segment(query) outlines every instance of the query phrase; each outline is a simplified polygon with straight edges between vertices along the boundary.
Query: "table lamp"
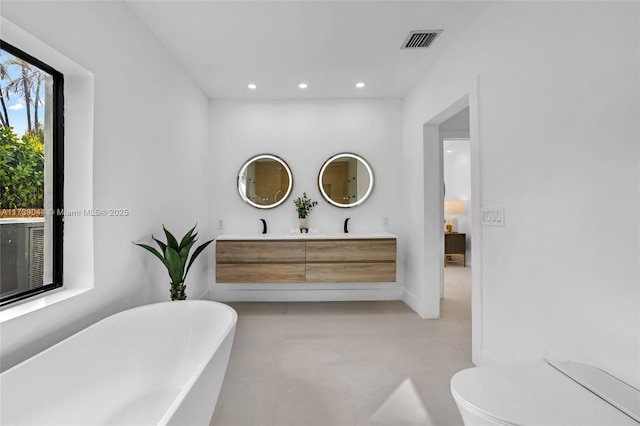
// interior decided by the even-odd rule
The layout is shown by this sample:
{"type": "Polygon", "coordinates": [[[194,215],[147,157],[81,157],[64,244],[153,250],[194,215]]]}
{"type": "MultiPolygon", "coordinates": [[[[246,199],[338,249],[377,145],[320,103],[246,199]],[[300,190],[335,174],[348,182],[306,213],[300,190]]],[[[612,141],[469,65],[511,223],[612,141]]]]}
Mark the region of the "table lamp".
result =
{"type": "Polygon", "coordinates": [[[457,220],[457,216],[463,214],[465,209],[465,202],[461,200],[452,200],[444,202],[444,210],[446,219],[446,223],[445,228],[448,233],[457,232],[458,225],[457,220]]]}

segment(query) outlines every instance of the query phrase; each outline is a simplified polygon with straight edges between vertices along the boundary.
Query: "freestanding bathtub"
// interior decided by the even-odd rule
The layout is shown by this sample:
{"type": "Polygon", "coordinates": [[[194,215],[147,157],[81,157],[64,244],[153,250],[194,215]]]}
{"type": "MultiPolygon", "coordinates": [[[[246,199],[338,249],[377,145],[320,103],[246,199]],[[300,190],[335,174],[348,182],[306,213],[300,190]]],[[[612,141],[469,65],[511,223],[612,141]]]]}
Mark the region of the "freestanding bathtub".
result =
{"type": "Polygon", "coordinates": [[[208,425],[214,410],[228,363],[238,315],[232,308],[217,302],[196,300],[158,303],[139,307],[116,314],[97,323],[10,369],[0,375],[0,425],[20,425],[208,425]]]}

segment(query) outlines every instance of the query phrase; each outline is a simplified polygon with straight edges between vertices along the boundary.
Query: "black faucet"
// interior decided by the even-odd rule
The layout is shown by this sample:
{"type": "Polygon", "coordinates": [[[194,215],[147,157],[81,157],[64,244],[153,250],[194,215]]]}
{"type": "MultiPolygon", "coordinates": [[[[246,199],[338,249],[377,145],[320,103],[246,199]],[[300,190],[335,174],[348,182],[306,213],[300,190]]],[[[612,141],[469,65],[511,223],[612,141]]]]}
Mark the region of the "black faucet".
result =
{"type": "Polygon", "coordinates": [[[350,219],[351,218],[346,218],[344,222],[344,233],[349,233],[348,228],[348,222],[350,219]]]}
{"type": "Polygon", "coordinates": [[[266,234],[267,232],[267,227],[266,220],[264,219],[260,219],[258,220],[262,221],[263,227],[262,234],[266,234]]]}

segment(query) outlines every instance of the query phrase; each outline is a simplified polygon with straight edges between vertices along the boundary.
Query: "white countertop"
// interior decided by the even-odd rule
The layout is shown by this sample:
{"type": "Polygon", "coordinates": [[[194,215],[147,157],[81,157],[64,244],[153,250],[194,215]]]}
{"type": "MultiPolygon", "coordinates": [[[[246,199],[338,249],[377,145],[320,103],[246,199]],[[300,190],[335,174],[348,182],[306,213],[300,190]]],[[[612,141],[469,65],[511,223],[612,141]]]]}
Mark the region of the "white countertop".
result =
{"type": "Polygon", "coordinates": [[[238,240],[325,240],[348,239],[395,239],[396,235],[390,233],[380,232],[373,233],[339,233],[335,234],[313,233],[290,233],[256,234],[224,234],[217,237],[216,240],[223,240],[227,241],[238,240]]]}

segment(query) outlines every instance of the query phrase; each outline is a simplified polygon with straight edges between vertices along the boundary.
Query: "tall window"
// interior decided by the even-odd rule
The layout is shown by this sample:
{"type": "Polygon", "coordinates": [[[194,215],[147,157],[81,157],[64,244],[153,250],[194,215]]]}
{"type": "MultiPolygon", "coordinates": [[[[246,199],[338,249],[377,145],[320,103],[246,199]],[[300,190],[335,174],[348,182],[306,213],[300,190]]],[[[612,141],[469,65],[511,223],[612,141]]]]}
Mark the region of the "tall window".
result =
{"type": "Polygon", "coordinates": [[[0,40],[0,306],[8,304],[62,286],[63,173],[63,75],[53,68],[15,47],[0,40]]]}

